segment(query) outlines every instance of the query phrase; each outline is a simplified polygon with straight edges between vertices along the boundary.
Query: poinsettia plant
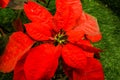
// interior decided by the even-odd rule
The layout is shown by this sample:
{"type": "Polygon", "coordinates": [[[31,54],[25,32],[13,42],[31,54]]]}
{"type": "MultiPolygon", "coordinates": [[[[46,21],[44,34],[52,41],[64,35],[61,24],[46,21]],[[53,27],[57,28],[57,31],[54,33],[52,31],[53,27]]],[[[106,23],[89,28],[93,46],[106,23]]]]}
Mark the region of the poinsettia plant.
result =
{"type": "Polygon", "coordinates": [[[70,80],[104,80],[104,75],[101,63],[100,62],[96,57],[99,58],[99,52],[101,52],[101,50],[97,48],[96,48],[90,43],[93,42],[98,42],[102,38],[97,21],[94,17],[86,13],[82,10],[82,5],[80,1],[81,0],[56,0],[56,11],[54,15],[53,15],[44,7],[36,2],[28,1],[24,3],[24,11],[26,15],[31,22],[24,24],[25,28],[26,31],[21,30],[21,31],[14,32],[10,37],[7,45],[5,49],[3,54],[0,59],[0,71],[4,73],[6,73],[10,72],[14,70],[14,80],[51,80],[54,76],[60,62],[61,62],[63,69],[64,72],[69,79],[70,80]]]}

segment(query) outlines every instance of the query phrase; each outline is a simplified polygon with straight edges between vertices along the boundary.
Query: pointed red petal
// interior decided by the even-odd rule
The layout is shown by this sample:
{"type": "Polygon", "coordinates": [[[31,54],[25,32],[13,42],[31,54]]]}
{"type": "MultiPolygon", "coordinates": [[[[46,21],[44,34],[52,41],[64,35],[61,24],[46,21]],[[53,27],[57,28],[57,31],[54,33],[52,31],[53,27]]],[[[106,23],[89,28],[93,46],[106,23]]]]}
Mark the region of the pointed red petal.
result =
{"type": "Polygon", "coordinates": [[[97,41],[101,40],[102,36],[100,32],[99,34],[93,35],[87,35],[87,38],[93,42],[99,42],[97,41]]]}
{"type": "Polygon", "coordinates": [[[71,44],[76,46],[82,49],[88,58],[89,57],[94,57],[99,59],[100,57],[99,53],[103,51],[102,50],[98,48],[96,48],[91,45],[89,40],[79,40],[79,41],[75,43],[71,42],[70,41],[71,44]]]}
{"type": "Polygon", "coordinates": [[[24,5],[24,10],[26,14],[26,15],[31,21],[36,22],[43,23],[49,26],[49,27],[53,27],[54,23],[53,25],[53,18],[49,11],[47,9],[40,5],[34,2],[29,1],[25,4],[24,5]]]}
{"type": "Polygon", "coordinates": [[[22,57],[17,63],[14,70],[14,75],[13,80],[26,80],[25,77],[24,69],[24,65],[27,55],[26,53],[23,57],[22,55],[22,57]]]}
{"type": "Polygon", "coordinates": [[[58,30],[62,29],[60,28],[65,28],[63,29],[69,31],[71,29],[76,26],[77,21],[80,17],[82,12],[82,6],[80,2],[80,0],[56,0],[56,12],[54,17],[58,30]]]}
{"type": "Polygon", "coordinates": [[[78,29],[79,31],[79,29],[84,31],[88,39],[89,39],[93,42],[96,42],[100,40],[101,39],[101,35],[97,21],[94,17],[90,15],[83,12],[81,19],[79,21],[79,26],[75,29],[78,29]]]}
{"type": "Polygon", "coordinates": [[[63,47],[62,52],[62,57],[65,63],[69,66],[74,67],[72,68],[84,69],[84,67],[85,67],[87,62],[86,55],[85,55],[83,50],[78,47],[71,44],[67,44],[63,47]]]}
{"type": "Polygon", "coordinates": [[[102,50],[91,45],[93,44],[90,44],[90,41],[86,40],[78,40],[80,41],[74,44],[79,47],[83,50],[84,50],[87,56],[90,57],[94,57],[94,54],[100,54],[98,53],[102,52],[102,50]]]}
{"type": "Polygon", "coordinates": [[[91,48],[94,48],[94,47],[92,47],[92,44],[91,45],[89,40],[80,40],[77,42],[78,47],[80,47],[81,49],[83,49],[84,53],[86,54],[87,57],[94,57],[94,51],[92,51],[90,50],[91,48]],[[89,49],[90,48],[90,49],[89,49]]]}
{"type": "Polygon", "coordinates": [[[36,22],[32,22],[32,23],[25,24],[25,26],[26,30],[30,37],[31,36],[33,39],[38,40],[48,40],[49,38],[50,36],[51,38],[51,34],[49,26],[46,24],[42,24],[41,22],[41,24],[36,22]]]}
{"type": "Polygon", "coordinates": [[[102,66],[101,63],[99,61],[93,58],[88,58],[87,66],[86,66],[86,70],[85,71],[80,71],[78,70],[78,71],[74,71],[74,73],[73,73],[74,77],[73,77],[75,80],[104,80],[104,73],[103,72],[102,66]],[[78,71],[79,71],[79,72],[78,71]]]}
{"type": "Polygon", "coordinates": [[[20,32],[16,32],[11,35],[7,45],[3,54],[0,60],[0,71],[5,73],[8,72],[12,71],[14,68],[17,62],[21,57],[22,56],[30,49],[34,42],[26,35],[24,33],[20,32]]]}
{"type": "Polygon", "coordinates": [[[9,1],[10,0],[0,0],[0,7],[4,8],[8,5],[9,1]]]}
{"type": "Polygon", "coordinates": [[[58,61],[60,54],[60,47],[55,47],[54,45],[50,44],[41,44],[41,45],[34,48],[29,51],[29,54],[26,60],[24,67],[24,69],[27,80],[47,80],[53,77],[55,72],[58,65],[58,61]]]}
{"type": "Polygon", "coordinates": [[[89,65],[85,67],[87,67],[86,70],[87,78],[90,80],[104,80],[104,74],[101,63],[96,59],[92,58],[88,58],[88,62],[87,65],[89,65]]]}

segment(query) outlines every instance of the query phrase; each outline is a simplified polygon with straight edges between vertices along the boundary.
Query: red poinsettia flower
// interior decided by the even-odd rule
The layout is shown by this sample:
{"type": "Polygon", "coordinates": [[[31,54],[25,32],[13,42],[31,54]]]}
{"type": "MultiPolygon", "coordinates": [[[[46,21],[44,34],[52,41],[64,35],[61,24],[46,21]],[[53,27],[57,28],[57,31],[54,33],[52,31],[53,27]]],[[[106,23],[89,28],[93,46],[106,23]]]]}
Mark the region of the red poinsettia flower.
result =
{"type": "Polygon", "coordinates": [[[88,14],[82,11],[82,7],[80,1],[81,0],[56,0],[56,12],[54,16],[52,16],[48,10],[42,6],[34,2],[30,1],[24,4],[24,10],[27,16],[31,21],[31,23],[25,24],[26,32],[27,33],[20,32],[16,32],[11,35],[9,41],[7,45],[4,53],[0,59],[0,71],[6,73],[4,72],[9,72],[13,70],[14,68],[14,80],[49,80],[53,77],[58,65],[58,60],[62,58],[64,73],[68,76],[70,80],[104,80],[104,76],[102,68],[102,66],[98,60],[94,58],[95,53],[101,52],[100,51],[100,50],[96,48],[93,47],[90,43],[90,41],[95,42],[99,41],[101,39],[101,35],[96,19],[88,14]]]}
{"type": "Polygon", "coordinates": [[[0,7],[4,8],[8,5],[9,1],[10,0],[0,0],[0,7]]]}

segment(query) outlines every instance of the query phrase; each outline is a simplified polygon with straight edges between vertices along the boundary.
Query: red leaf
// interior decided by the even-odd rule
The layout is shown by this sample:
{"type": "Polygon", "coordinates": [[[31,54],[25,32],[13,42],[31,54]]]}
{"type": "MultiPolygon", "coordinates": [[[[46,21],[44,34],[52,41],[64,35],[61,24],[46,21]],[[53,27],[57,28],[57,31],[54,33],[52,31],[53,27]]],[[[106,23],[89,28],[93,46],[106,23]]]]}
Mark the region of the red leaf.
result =
{"type": "Polygon", "coordinates": [[[66,32],[66,33],[69,37],[68,36],[68,41],[73,42],[77,42],[82,39],[83,39],[85,33],[83,32],[85,31],[74,29],[72,30],[66,32]]]}
{"type": "Polygon", "coordinates": [[[25,26],[26,30],[29,35],[30,36],[35,40],[39,41],[43,40],[47,40],[51,37],[50,26],[47,25],[49,24],[40,23],[36,22],[32,22],[32,23],[25,24],[25,26]]]}
{"type": "Polygon", "coordinates": [[[22,57],[17,63],[14,70],[14,75],[13,80],[26,80],[25,77],[24,69],[24,65],[27,55],[26,53],[23,57],[22,55],[22,57]]]}
{"type": "Polygon", "coordinates": [[[63,67],[66,75],[67,75],[70,80],[104,80],[104,74],[101,63],[96,59],[92,58],[87,58],[87,65],[86,65],[84,70],[73,68],[72,68],[69,66],[65,64],[64,65],[63,67]]]}
{"type": "Polygon", "coordinates": [[[44,7],[37,3],[30,1],[29,1],[25,3],[24,6],[24,10],[26,15],[30,20],[34,22],[34,21],[37,22],[38,22],[50,25],[50,26],[54,26],[50,24],[54,24],[53,23],[52,17],[53,18],[50,12],[44,7]]]}
{"type": "Polygon", "coordinates": [[[8,5],[9,1],[10,0],[0,0],[0,7],[4,8],[8,5]]]}
{"type": "Polygon", "coordinates": [[[79,19],[82,13],[82,6],[80,2],[80,0],[56,0],[56,12],[54,17],[56,25],[57,25],[58,30],[60,30],[62,28],[66,31],[68,31],[72,29],[74,26],[75,28],[77,24],[76,24],[78,19],[79,19]]]}
{"type": "Polygon", "coordinates": [[[21,32],[16,32],[11,35],[7,45],[3,54],[1,57],[0,62],[0,72],[5,72],[3,73],[11,72],[14,68],[18,60],[25,54],[26,54],[26,53],[31,47],[34,43],[28,36],[21,32]]]}
{"type": "Polygon", "coordinates": [[[50,44],[42,44],[38,46],[33,48],[29,51],[29,55],[28,55],[26,60],[25,62],[24,69],[27,80],[47,80],[51,79],[54,75],[55,72],[58,65],[58,60],[60,56],[60,52],[61,48],[59,46],[55,47],[54,45],[50,44]]]}
{"type": "Polygon", "coordinates": [[[73,74],[74,78],[73,76],[73,80],[104,80],[104,74],[101,63],[96,59],[92,58],[88,58],[87,60],[87,64],[85,68],[86,68],[86,69],[82,71],[80,70],[74,71],[73,74]]]}
{"type": "Polygon", "coordinates": [[[86,56],[83,50],[80,48],[71,44],[66,44],[62,49],[62,57],[65,63],[69,66],[74,67],[72,68],[84,69],[84,68],[86,65],[87,61],[86,56]]]}
{"type": "Polygon", "coordinates": [[[102,50],[94,47],[81,44],[78,44],[78,46],[84,50],[89,52],[96,53],[102,52],[102,50]]]}
{"type": "Polygon", "coordinates": [[[95,18],[92,16],[88,14],[83,12],[81,18],[80,18],[78,27],[76,27],[76,29],[81,30],[83,30],[85,33],[87,38],[93,42],[97,42],[97,41],[101,40],[102,36],[100,32],[98,24],[96,18],[95,18]]]}
{"type": "Polygon", "coordinates": [[[97,58],[100,58],[99,53],[104,51],[98,48],[96,48],[91,45],[89,40],[79,40],[79,42],[75,43],[69,42],[72,44],[80,48],[84,51],[85,51],[86,54],[89,58],[91,53],[91,58],[93,56],[94,58],[94,54],[97,58]]]}

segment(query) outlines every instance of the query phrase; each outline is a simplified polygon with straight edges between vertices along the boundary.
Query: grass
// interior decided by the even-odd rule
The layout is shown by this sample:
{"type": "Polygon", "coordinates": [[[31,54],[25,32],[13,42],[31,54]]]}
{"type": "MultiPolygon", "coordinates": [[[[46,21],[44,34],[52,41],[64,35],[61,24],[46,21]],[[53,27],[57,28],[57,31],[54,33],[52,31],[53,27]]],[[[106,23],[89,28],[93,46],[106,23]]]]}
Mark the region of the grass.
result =
{"type": "Polygon", "coordinates": [[[101,62],[102,62],[105,74],[105,79],[108,80],[120,80],[120,65],[119,61],[120,57],[120,41],[119,43],[120,39],[119,37],[120,33],[120,23],[119,16],[115,16],[117,15],[107,7],[100,2],[101,1],[91,0],[84,0],[83,3],[83,7],[86,12],[93,15],[94,16],[98,19],[98,22],[100,26],[100,30],[101,30],[103,36],[102,40],[98,43],[94,44],[95,46],[99,47],[105,51],[102,53],[101,54],[101,62]]]}
{"type": "Polygon", "coordinates": [[[108,6],[119,16],[120,16],[120,5],[119,7],[120,0],[101,0],[104,4],[108,6]]]}
{"type": "MultiPolygon", "coordinates": [[[[95,0],[82,0],[83,6],[84,11],[96,17],[98,21],[103,37],[101,41],[97,43],[95,43],[93,44],[97,47],[99,47],[105,51],[101,53],[101,60],[100,58],[102,65],[103,63],[103,67],[105,75],[105,80],[120,80],[120,65],[119,61],[120,57],[120,37],[119,39],[120,31],[120,17],[115,14],[117,13],[115,13],[105,5],[100,2],[101,1],[95,0]]],[[[8,74],[7,74],[1,79],[0,77],[0,80],[12,80],[12,73],[8,74]]],[[[51,11],[55,9],[53,7],[51,11]]],[[[63,79],[58,79],[61,80],[63,79]]],[[[0,76],[1,78],[1,74],[0,76]]],[[[52,5],[52,2],[51,3],[52,5]]]]}

